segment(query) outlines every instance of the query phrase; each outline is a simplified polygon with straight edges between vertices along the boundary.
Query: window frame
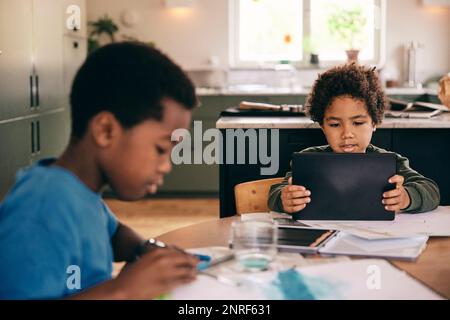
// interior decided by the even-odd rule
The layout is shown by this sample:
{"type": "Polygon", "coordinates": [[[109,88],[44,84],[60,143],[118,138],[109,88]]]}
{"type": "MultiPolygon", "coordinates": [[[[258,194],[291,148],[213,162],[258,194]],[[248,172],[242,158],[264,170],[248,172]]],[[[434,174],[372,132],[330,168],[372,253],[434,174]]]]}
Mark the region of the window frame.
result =
{"type": "MultiPolygon", "coordinates": [[[[273,62],[241,61],[239,58],[239,15],[239,0],[228,0],[229,2],[229,60],[229,65],[231,69],[272,69],[279,63],[273,62]]],[[[364,64],[375,65],[379,68],[384,67],[386,60],[386,0],[374,0],[376,6],[380,7],[380,15],[379,20],[380,24],[380,28],[375,30],[374,59],[368,60],[358,60],[364,64]]],[[[298,69],[325,69],[338,64],[344,63],[346,60],[328,60],[320,61],[320,66],[316,67],[309,64],[309,53],[305,52],[305,48],[303,48],[303,55],[302,60],[290,63],[298,69]]],[[[302,35],[303,39],[310,35],[311,0],[299,0],[303,2],[303,22],[302,35]]]]}

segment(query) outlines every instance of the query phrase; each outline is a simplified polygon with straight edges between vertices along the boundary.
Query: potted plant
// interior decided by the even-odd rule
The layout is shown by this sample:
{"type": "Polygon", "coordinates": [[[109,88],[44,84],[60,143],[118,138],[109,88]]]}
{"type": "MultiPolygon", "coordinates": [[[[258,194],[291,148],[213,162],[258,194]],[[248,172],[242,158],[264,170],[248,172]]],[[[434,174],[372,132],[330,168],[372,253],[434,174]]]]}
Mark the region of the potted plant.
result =
{"type": "Polygon", "coordinates": [[[111,42],[115,42],[115,33],[117,33],[119,29],[117,25],[114,22],[109,16],[105,14],[104,16],[100,18],[96,21],[90,21],[88,24],[92,29],[89,34],[88,45],[88,49],[89,53],[96,49],[100,46],[99,39],[101,35],[106,34],[109,38],[111,42]]]}
{"type": "Polygon", "coordinates": [[[363,31],[366,25],[367,21],[366,17],[365,17],[361,7],[356,6],[351,8],[336,8],[333,13],[329,15],[328,22],[328,27],[330,32],[337,40],[342,42],[346,51],[349,62],[353,61],[357,61],[360,48],[361,47],[363,31]]]}

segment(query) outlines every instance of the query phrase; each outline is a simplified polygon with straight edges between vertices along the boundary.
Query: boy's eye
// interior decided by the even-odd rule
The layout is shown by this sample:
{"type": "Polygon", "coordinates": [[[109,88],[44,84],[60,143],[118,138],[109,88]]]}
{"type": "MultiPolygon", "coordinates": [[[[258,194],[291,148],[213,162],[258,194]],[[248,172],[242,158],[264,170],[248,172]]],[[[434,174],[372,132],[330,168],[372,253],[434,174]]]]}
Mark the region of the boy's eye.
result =
{"type": "Polygon", "coordinates": [[[363,125],[366,123],[364,122],[354,122],[354,125],[359,126],[363,125]]]}
{"type": "Polygon", "coordinates": [[[338,127],[339,125],[339,123],[329,123],[329,126],[332,127],[338,127]]]}
{"type": "Polygon", "coordinates": [[[156,146],[156,147],[158,154],[163,155],[166,151],[165,149],[159,146],[156,146]]]}

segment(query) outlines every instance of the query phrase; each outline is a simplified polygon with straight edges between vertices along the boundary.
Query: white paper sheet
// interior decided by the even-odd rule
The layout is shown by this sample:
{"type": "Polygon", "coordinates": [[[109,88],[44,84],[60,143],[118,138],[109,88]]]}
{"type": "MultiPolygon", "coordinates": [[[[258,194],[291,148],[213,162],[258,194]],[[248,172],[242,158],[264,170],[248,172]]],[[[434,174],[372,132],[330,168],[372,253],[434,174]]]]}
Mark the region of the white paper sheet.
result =
{"type": "MultiPolygon", "coordinates": [[[[301,280],[299,284],[311,299],[356,299],[360,300],[373,299],[443,299],[432,290],[390,264],[384,260],[372,259],[365,259],[296,268],[296,272],[301,280]]],[[[272,271],[260,275],[258,279],[239,286],[230,286],[204,276],[199,276],[195,282],[175,290],[169,295],[171,299],[179,300],[198,299],[202,300],[233,299],[282,299],[284,290],[272,285],[277,278],[278,272],[272,271]]]]}
{"type": "Polygon", "coordinates": [[[426,235],[431,237],[436,236],[450,236],[450,207],[439,207],[431,212],[416,214],[409,214],[405,213],[397,214],[394,221],[323,221],[300,220],[301,222],[313,227],[324,228],[344,231],[351,234],[367,239],[404,238],[419,235],[426,235]]]}

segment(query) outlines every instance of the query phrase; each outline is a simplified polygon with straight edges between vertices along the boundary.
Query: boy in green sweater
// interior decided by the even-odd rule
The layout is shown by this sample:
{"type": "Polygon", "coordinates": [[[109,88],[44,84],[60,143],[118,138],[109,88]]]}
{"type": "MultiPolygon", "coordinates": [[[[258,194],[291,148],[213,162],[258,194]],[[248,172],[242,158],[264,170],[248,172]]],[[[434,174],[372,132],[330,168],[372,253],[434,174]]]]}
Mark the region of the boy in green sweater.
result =
{"type": "MultiPolygon", "coordinates": [[[[373,133],[381,122],[387,101],[374,68],[369,68],[353,64],[334,67],[319,76],[315,82],[306,103],[307,111],[312,120],[319,123],[329,145],[308,148],[300,152],[370,153],[385,153],[390,152],[369,144],[373,133]]],[[[390,178],[389,182],[396,185],[395,189],[385,192],[382,196],[382,201],[387,211],[415,213],[433,210],[439,205],[440,196],[437,184],[410,168],[408,159],[397,154],[397,174],[390,178]]],[[[268,203],[271,210],[280,212],[293,213],[303,210],[314,198],[307,186],[292,185],[292,175],[289,171],[282,183],[273,185],[270,190],[268,203]]]]}

